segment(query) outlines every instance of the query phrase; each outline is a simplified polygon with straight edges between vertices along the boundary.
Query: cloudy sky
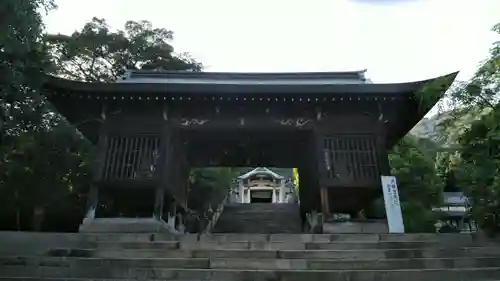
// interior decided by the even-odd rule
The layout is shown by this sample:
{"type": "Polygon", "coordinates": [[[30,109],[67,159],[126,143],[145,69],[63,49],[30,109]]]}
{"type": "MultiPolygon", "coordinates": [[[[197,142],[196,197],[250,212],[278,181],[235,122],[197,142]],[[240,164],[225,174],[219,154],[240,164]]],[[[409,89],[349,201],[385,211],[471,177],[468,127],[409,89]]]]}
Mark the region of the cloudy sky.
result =
{"type": "Polygon", "coordinates": [[[82,26],[94,16],[106,18],[113,28],[121,28],[127,20],[149,20],[157,27],[163,27],[174,31],[174,46],[178,52],[188,52],[203,62],[207,71],[273,72],[278,71],[327,71],[368,69],[368,76],[376,82],[398,82],[424,79],[460,70],[460,78],[465,79],[471,75],[481,60],[486,57],[492,42],[499,39],[490,30],[495,23],[500,22],[500,0],[290,0],[100,0],[56,0],[59,8],[46,17],[49,32],[71,33],[82,26]]]}

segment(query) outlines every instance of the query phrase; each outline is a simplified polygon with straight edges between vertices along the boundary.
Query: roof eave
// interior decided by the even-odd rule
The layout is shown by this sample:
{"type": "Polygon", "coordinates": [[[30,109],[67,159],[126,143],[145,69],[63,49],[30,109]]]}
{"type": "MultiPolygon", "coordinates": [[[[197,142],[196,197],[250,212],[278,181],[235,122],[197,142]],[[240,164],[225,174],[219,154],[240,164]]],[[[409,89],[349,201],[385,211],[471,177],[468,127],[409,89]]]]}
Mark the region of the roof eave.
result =
{"type": "Polygon", "coordinates": [[[442,78],[449,78],[454,79],[457,73],[453,73],[444,76],[420,81],[404,83],[380,84],[375,83],[355,84],[287,85],[283,84],[265,85],[254,84],[250,85],[244,84],[221,84],[211,83],[185,84],[139,83],[90,83],[68,80],[51,76],[47,77],[46,87],[52,89],[66,90],[72,92],[84,92],[93,95],[111,93],[131,94],[143,92],[162,94],[192,94],[197,93],[216,94],[262,94],[266,93],[283,94],[381,94],[387,95],[414,92],[418,90],[424,85],[435,81],[442,78]]]}

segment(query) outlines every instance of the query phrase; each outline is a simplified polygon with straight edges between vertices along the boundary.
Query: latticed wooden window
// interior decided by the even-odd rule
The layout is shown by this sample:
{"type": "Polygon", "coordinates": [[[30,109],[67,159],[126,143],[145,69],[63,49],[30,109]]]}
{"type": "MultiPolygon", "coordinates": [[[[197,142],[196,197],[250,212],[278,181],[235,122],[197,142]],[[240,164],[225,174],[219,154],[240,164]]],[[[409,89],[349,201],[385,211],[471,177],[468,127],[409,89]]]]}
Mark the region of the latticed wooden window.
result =
{"type": "Polygon", "coordinates": [[[348,182],[370,180],[376,180],[379,176],[377,149],[377,138],[373,135],[335,135],[324,138],[323,146],[325,165],[327,173],[327,177],[332,180],[342,182],[348,182]]]}
{"type": "Polygon", "coordinates": [[[149,135],[119,136],[109,136],[107,140],[107,148],[103,170],[103,179],[112,180],[134,179],[141,178],[152,178],[160,155],[160,136],[151,134],[149,135]]]}

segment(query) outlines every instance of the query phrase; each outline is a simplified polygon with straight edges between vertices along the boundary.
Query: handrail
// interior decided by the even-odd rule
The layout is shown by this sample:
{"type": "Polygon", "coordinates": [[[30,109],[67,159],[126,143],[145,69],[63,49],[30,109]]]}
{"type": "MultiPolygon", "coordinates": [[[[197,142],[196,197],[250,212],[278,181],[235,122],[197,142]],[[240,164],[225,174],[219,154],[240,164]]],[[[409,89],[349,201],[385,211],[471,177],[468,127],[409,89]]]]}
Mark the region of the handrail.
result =
{"type": "Polygon", "coordinates": [[[96,207],[94,206],[90,206],[88,210],[81,224],[81,225],[85,225],[90,223],[95,217],[96,207]]]}
{"type": "Polygon", "coordinates": [[[227,202],[229,195],[226,195],[217,208],[210,219],[210,220],[204,230],[199,233],[202,234],[210,233],[211,231],[218,221],[222,212],[223,212],[226,201],[227,202]]]}

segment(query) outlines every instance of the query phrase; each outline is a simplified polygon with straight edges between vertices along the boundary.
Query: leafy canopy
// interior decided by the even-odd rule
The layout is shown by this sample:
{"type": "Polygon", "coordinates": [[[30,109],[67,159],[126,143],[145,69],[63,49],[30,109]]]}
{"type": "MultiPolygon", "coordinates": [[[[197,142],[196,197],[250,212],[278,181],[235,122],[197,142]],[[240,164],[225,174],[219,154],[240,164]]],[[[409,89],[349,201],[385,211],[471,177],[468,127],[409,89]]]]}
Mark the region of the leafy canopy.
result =
{"type": "Polygon", "coordinates": [[[127,21],[123,30],[112,31],[104,19],[94,18],[80,30],[69,36],[61,34],[50,34],[45,36],[45,40],[55,63],[58,67],[54,74],[70,79],[91,82],[111,82],[117,80],[128,69],[161,70],[175,70],[198,71],[202,70],[202,65],[187,54],[175,55],[174,49],[170,43],[173,38],[173,32],[163,28],[154,28],[150,21],[127,21]]]}

